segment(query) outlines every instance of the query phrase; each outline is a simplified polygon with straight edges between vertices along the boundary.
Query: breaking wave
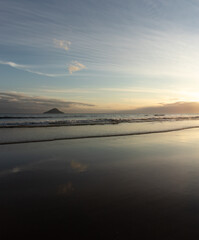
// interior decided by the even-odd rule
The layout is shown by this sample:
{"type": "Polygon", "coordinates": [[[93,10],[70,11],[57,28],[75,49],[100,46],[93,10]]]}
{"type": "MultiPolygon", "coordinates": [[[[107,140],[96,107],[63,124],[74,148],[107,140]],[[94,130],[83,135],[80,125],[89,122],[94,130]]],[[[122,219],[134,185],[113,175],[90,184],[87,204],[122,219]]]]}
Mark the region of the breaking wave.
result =
{"type": "Polygon", "coordinates": [[[59,140],[80,139],[92,138],[113,137],[147,134],[154,134],[181,130],[195,128],[199,128],[199,115],[195,114],[178,114],[172,115],[154,114],[149,115],[139,114],[135,115],[131,114],[69,114],[44,116],[42,115],[4,115],[0,114],[0,145],[22,143],[43,142],[59,140]]]}
{"type": "Polygon", "coordinates": [[[109,116],[108,114],[94,115],[77,115],[53,116],[43,116],[39,115],[33,116],[0,116],[0,128],[31,127],[47,127],[70,126],[74,126],[97,125],[108,125],[124,123],[134,123],[155,122],[181,121],[199,120],[199,115],[162,115],[158,114],[150,115],[142,115],[144,116],[137,115],[131,116],[133,115],[117,115],[117,114],[109,116]]]}

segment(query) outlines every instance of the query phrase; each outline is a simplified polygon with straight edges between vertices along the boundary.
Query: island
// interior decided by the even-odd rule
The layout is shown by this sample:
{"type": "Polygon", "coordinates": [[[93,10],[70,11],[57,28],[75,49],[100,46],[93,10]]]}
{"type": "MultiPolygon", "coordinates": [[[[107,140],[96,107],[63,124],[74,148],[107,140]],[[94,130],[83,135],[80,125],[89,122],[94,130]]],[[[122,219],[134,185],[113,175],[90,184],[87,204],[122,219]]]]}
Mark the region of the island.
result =
{"type": "Polygon", "coordinates": [[[43,113],[45,114],[62,114],[65,112],[62,112],[58,109],[56,108],[54,108],[46,112],[43,113]]]}

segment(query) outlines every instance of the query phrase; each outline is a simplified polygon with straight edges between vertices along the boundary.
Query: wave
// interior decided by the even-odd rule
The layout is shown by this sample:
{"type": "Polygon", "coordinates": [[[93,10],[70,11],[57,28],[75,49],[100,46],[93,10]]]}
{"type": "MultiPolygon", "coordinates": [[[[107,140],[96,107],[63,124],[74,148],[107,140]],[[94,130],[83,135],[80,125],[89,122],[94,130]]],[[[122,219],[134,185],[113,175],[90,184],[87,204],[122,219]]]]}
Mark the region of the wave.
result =
{"type": "MultiPolygon", "coordinates": [[[[64,120],[56,119],[52,120],[50,119],[46,120],[47,119],[43,118],[45,120],[36,121],[29,121],[25,120],[19,121],[0,121],[0,128],[16,128],[37,127],[49,127],[70,126],[75,126],[96,125],[108,125],[113,124],[128,123],[132,123],[157,122],[176,121],[195,120],[199,120],[199,116],[176,116],[155,115],[151,116],[146,116],[139,118],[140,117],[131,118],[107,118],[85,119],[62,119],[64,120]]],[[[22,119],[26,119],[23,117],[19,118],[22,119]]],[[[11,117],[15,120],[17,118],[11,117]]],[[[40,119],[39,117],[35,117],[35,118],[40,119]]],[[[34,117],[32,117],[28,119],[32,119],[34,117]]]]}
{"type": "Polygon", "coordinates": [[[34,143],[49,142],[53,141],[70,140],[86,139],[97,138],[102,138],[115,137],[119,137],[132,136],[139,135],[154,134],[171,132],[185,130],[199,128],[199,126],[191,126],[187,127],[184,127],[172,129],[168,129],[153,131],[134,132],[130,133],[123,133],[98,135],[77,136],[67,137],[61,137],[44,139],[26,140],[22,140],[6,142],[0,142],[0,145],[8,145],[17,144],[34,143]]]}

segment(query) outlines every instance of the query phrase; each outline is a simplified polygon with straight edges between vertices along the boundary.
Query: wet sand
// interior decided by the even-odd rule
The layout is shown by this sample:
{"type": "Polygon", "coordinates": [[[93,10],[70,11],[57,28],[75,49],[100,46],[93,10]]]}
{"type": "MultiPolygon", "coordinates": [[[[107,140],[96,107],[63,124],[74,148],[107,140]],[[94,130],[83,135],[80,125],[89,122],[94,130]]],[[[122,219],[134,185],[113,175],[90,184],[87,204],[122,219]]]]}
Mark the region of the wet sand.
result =
{"type": "Polygon", "coordinates": [[[0,146],[0,190],[0,204],[1,212],[0,217],[1,233],[2,239],[12,239],[18,236],[22,239],[47,239],[51,238],[62,239],[115,239],[151,239],[197,239],[199,232],[198,226],[199,220],[199,129],[192,129],[175,132],[150,134],[146,135],[85,139],[24,144],[6,145],[0,146]]]}

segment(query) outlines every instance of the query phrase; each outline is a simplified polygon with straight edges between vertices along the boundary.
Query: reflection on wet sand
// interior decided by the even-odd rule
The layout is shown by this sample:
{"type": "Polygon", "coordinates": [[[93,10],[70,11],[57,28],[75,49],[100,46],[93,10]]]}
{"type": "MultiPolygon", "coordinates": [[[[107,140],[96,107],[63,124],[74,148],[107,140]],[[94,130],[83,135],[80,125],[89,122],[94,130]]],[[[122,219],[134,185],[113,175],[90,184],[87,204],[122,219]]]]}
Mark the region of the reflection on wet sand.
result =
{"type": "MultiPolygon", "coordinates": [[[[57,158],[53,157],[49,158],[47,158],[39,160],[32,162],[25,163],[17,166],[15,166],[12,168],[10,168],[0,171],[0,177],[6,175],[11,174],[15,174],[21,172],[29,171],[33,171],[37,169],[41,169],[41,165],[44,164],[44,166],[46,162],[52,162],[57,160],[57,158]]],[[[16,162],[15,165],[19,163],[17,162],[16,162]]]]}
{"type": "Polygon", "coordinates": [[[59,186],[58,189],[57,193],[61,195],[63,194],[66,195],[71,195],[75,189],[74,188],[72,182],[68,181],[70,182],[68,182],[65,184],[59,186]]]}
{"type": "Polygon", "coordinates": [[[0,173],[0,177],[8,174],[13,174],[18,173],[22,171],[22,168],[20,167],[14,167],[14,168],[7,170],[1,171],[0,173]]]}
{"type": "Polygon", "coordinates": [[[87,170],[88,166],[88,165],[82,163],[72,160],[70,164],[71,167],[74,171],[79,172],[85,172],[87,170]]]}
{"type": "Polygon", "coordinates": [[[198,239],[199,235],[198,225],[199,219],[199,131],[192,130],[183,132],[107,139],[97,139],[47,143],[37,143],[26,145],[0,146],[0,152],[3,159],[0,163],[0,187],[1,191],[0,204],[0,220],[2,239],[14,239],[17,234],[24,239],[35,234],[34,240],[43,233],[43,239],[61,239],[65,236],[72,240],[87,239],[105,240],[122,239],[159,239],[163,240],[198,239]],[[185,143],[184,139],[188,139],[185,143]]]}

